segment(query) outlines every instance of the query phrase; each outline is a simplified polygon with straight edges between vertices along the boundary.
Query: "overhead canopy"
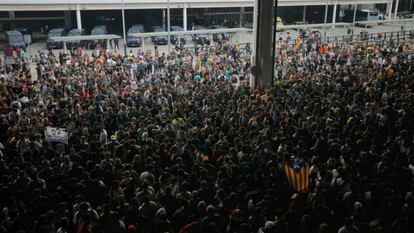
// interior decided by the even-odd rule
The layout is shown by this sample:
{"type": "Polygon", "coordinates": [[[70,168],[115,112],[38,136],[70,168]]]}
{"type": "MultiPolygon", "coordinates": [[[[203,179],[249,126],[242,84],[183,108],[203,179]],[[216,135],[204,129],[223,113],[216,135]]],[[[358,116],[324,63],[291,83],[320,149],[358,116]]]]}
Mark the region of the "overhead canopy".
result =
{"type": "MultiPolygon", "coordinates": [[[[120,0],[0,0],[0,9],[7,11],[35,11],[58,10],[76,10],[76,5],[79,4],[81,10],[121,10],[121,5],[120,0]]],[[[191,8],[215,8],[238,7],[254,7],[254,0],[169,0],[170,4],[169,5],[167,0],[124,0],[124,5],[125,9],[166,9],[168,4],[171,8],[184,8],[184,6],[191,8]]],[[[339,0],[335,1],[317,0],[279,0],[278,6],[293,6],[316,5],[332,5],[337,4],[342,5],[365,4],[385,4],[389,2],[388,0],[361,0],[357,1],[353,0],[339,0]]]]}

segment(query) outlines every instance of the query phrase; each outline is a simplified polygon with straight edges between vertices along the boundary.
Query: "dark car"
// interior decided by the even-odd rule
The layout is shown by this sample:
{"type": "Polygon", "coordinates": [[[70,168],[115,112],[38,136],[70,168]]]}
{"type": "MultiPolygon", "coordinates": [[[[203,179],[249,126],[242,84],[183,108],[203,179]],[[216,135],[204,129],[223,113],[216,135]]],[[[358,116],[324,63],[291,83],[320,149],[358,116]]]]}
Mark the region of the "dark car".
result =
{"type": "MultiPolygon", "coordinates": [[[[74,40],[76,41],[71,41],[67,42],[67,46],[68,48],[79,47],[84,47],[86,45],[86,41],[78,40],[74,40]]],[[[68,32],[68,36],[79,36],[86,35],[85,29],[73,29],[68,32]]]]}
{"type": "Polygon", "coordinates": [[[54,48],[63,48],[63,42],[56,42],[51,40],[51,37],[58,37],[65,36],[66,34],[66,30],[62,28],[56,28],[49,30],[47,39],[46,43],[46,47],[49,48],[53,49],[54,48]]]}
{"type": "MultiPolygon", "coordinates": [[[[178,38],[180,40],[180,44],[184,45],[186,42],[186,37],[184,35],[180,35],[178,36],[171,36],[170,40],[172,44],[176,44],[178,42],[178,38]]],[[[184,31],[184,29],[182,27],[178,26],[171,26],[171,31],[184,31]]]]}
{"type": "Polygon", "coordinates": [[[27,45],[24,40],[24,37],[22,33],[18,31],[7,31],[5,32],[7,40],[9,46],[13,48],[26,48],[27,46],[27,45]]]}
{"type": "Polygon", "coordinates": [[[144,26],[142,25],[136,24],[138,25],[134,25],[128,30],[127,35],[127,46],[130,47],[140,47],[142,44],[142,38],[136,36],[130,35],[133,33],[143,33],[144,31],[144,26]]]}
{"type": "MultiPolygon", "coordinates": [[[[232,36],[228,33],[214,33],[213,36],[213,41],[218,42],[229,41],[231,37],[232,36]]],[[[220,25],[212,25],[208,28],[213,29],[227,29],[228,27],[220,25]]]]}
{"type": "MultiPolygon", "coordinates": [[[[208,35],[206,34],[194,34],[193,37],[193,41],[198,44],[204,45],[205,44],[210,44],[210,40],[208,35]]],[[[203,26],[199,25],[195,25],[193,28],[193,30],[206,30],[207,28],[203,26]]]]}
{"type": "MultiPolygon", "coordinates": [[[[153,36],[152,39],[152,43],[153,41],[154,45],[164,45],[168,44],[168,40],[167,36],[153,36]]],[[[160,26],[155,26],[151,29],[153,29],[153,32],[167,32],[160,26]]]]}
{"type": "Polygon", "coordinates": [[[15,28],[15,31],[19,31],[20,32],[24,35],[32,35],[32,30],[29,28],[19,27],[21,28],[15,28]]]}
{"type": "MultiPolygon", "coordinates": [[[[91,34],[92,35],[106,35],[108,34],[107,29],[105,25],[97,25],[92,29],[91,34]]],[[[90,44],[91,48],[95,48],[99,43],[103,48],[105,48],[107,47],[107,40],[105,39],[101,39],[97,40],[94,40],[90,41],[90,44]]]]}

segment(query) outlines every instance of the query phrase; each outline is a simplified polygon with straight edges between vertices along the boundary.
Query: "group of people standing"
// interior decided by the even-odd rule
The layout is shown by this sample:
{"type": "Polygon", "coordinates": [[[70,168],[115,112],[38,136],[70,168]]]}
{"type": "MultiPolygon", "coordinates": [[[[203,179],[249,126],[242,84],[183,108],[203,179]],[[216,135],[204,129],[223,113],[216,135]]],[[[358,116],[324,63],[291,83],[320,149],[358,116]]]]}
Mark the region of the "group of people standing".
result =
{"type": "Polygon", "coordinates": [[[249,80],[251,70],[250,55],[238,45],[205,46],[192,50],[175,48],[168,53],[143,51],[125,54],[100,48],[92,53],[78,49],[67,54],[41,50],[31,58],[22,58],[14,65],[0,64],[0,232],[39,233],[53,232],[146,233],[224,233],[301,233],[358,232],[362,233],[413,232],[414,195],[414,150],[413,39],[407,38],[399,43],[389,39],[380,43],[364,41],[345,41],[323,44],[310,38],[296,47],[280,41],[276,49],[276,69],[273,89],[250,89],[249,80]],[[306,193],[298,193],[289,185],[283,167],[290,160],[300,160],[309,164],[309,187],[306,193]],[[44,138],[45,127],[65,128],[70,135],[68,143],[62,148],[44,138]],[[36,78],[28,69],[32,61],[36,63],[36,78]]]}

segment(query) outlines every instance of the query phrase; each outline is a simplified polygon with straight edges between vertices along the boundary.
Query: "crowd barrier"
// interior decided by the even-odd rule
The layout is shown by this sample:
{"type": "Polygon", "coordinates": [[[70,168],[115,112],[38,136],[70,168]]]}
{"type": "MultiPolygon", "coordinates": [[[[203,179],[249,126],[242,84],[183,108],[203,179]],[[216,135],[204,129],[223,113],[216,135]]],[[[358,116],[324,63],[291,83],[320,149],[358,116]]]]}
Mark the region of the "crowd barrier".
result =
{"type": "MultiPolygon", "coordinates": [[[[388,40],[392,40],[398,44],[404,42],[408,39],[414,39],[414,30],[404,30],[402,31],[397,31],[381,32],[381,38],[378,37],[380,33],[363,33],[351,35],[335,36],[322,36],[313,38],[301,38],[301,41],[312,40],[320,44],[329,43],[336,41],[337,43],[346,42],[351,43],[358,42],[377,41],[381,41],[382,45],[388,40]]],[[[292,46],[296,43],[297,38],[292,38],[289,40],[283,40],[281,41],[277,40],[277,44],[283,43],[292,46]]]]}

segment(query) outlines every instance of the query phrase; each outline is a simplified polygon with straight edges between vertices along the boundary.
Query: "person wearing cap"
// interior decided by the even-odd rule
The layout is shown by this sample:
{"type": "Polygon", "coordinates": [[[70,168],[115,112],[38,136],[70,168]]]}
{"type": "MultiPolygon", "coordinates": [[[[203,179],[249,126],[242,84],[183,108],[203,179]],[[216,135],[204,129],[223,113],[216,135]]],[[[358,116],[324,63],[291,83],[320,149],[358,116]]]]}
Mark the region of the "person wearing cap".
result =
{"type": "Polygon", "coordinates": [[[110,138],[111,141],[107,144],[108,148],[108,150],[110,153],[114,153],[117,147],[121,145],[120,144],[117,140],[117,136],[115,135],[111,135],[110,138]]]}

